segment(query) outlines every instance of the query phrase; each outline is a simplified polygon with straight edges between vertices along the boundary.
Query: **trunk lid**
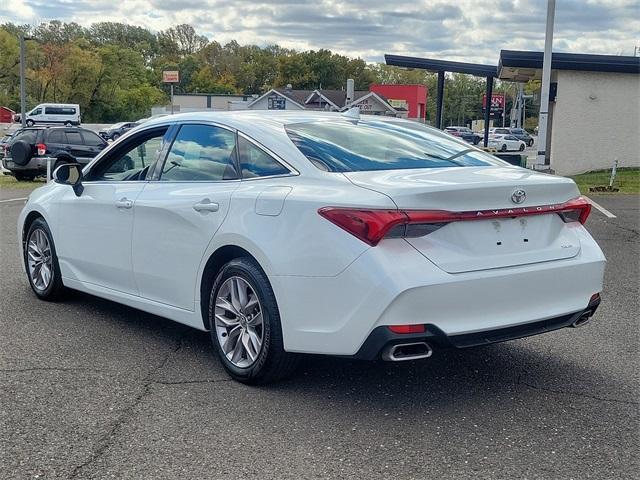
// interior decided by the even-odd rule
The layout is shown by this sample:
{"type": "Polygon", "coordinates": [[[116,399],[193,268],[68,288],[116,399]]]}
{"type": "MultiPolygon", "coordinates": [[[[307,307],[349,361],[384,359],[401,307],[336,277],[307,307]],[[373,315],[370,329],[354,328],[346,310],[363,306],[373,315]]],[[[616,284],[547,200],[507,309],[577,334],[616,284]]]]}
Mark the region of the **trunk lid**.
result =
{"type": "Polygon", "coordinates": [[[570,179],[543,174],[521,168],[506,167],[466,167],[408,170],[349,172],[344,174],[353,184],[388,195],[401,210],[442,210],[458,212],[487,212],[481,220],[451,222],[425,236],[405,239],[428,259],[449,273],[459,273],[565,259],[576,256],[580,250],[579,238],[575,230],[580,224],[565,222],[554,212],[537,215],[517,216],[518,209],[563,203],[580,195],[574,182],[570,179]],[[491,218],[491,210],[514,209],[514,217],[491,218]],[[522,190],[527,194],[523,202],[517,205],[512,198],[516,190],[522,190]]]}

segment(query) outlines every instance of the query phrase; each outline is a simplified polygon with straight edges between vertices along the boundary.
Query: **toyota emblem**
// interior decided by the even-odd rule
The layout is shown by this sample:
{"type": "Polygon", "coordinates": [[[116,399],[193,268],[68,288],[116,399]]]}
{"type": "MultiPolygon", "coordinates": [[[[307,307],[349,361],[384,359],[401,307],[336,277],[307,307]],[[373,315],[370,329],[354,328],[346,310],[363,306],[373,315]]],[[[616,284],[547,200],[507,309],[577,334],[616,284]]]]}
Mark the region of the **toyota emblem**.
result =
{"type": "Polygon", "coordinates": [[[522,189],[517,189],[511,194],[511,199],[515,204],[519,204],[523,203],[526,198],[526,192],[522,189]]]}

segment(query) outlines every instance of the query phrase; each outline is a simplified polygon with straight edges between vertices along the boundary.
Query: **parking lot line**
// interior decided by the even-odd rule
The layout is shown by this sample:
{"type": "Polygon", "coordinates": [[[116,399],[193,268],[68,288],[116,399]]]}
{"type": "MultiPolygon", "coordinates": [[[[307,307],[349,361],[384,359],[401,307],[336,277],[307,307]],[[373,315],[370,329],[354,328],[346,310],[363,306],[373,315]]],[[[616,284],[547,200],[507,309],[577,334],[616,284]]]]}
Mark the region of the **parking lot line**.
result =
{"type": "Polygon", "coordinates": [[[597,209],[602,213],[609,218],[617,218],[616,215],[615,215],[606,209],[590,198],[585,196],[586,199],[597,209]]]}
{"type": "Polygon", "coordinates": [[[4,203],[16,201],[26,200],[29,198],[27,197],[20,197],[22,198],[17,198],[2,200],[0,200],[0,203],[4,203]]]}

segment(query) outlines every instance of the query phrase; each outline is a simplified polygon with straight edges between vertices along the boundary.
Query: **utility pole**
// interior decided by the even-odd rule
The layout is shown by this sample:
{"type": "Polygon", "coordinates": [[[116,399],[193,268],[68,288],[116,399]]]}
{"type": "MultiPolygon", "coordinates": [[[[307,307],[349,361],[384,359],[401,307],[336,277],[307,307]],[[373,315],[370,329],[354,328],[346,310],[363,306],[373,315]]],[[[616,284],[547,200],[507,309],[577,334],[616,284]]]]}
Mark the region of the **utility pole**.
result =
{"type": "Polygon", "coordinates": [[[552,53],[553,35],[555,11],[555,0],[547,0],[547,13],[544,54],[543,59],[543,68],[538,130],[538,140],[537,165],[543,165],[547,164],[546,154],[547,134],[548,118],[550,83],[552,60],[552,53]]]}
{"type": "Polygon", "coordinates": [[[25,83],[25,39],[24,34],[21,34],[19,38],[20,46],[20,91],[21,113],[21,121],[22,127],[26,127],[26,106],[25,83]]]}

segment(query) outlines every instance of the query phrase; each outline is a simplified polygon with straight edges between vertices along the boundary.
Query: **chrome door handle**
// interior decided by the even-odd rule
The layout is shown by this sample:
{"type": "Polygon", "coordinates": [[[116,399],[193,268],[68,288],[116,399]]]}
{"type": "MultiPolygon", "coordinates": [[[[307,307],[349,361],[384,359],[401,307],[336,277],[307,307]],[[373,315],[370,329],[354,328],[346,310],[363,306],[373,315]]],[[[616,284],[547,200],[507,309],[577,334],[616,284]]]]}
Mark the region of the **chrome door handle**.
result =
{"type": "Polygon", "coordinates": [[[115,202],[115,206],[118,208],[123,208],[128,209],[132,208],[134,202],[130,200],[125,197],[123,197],[123,198],[115,202]]]}
{"type": "Polygon", "coordinates": [[[212,202],[207,198],[200,201],[202,202],[197,203],[193,206],[194,210],[198,211],[199,212],[217,212],[219,209],[219,204],[215,202],[212,202]]]}

